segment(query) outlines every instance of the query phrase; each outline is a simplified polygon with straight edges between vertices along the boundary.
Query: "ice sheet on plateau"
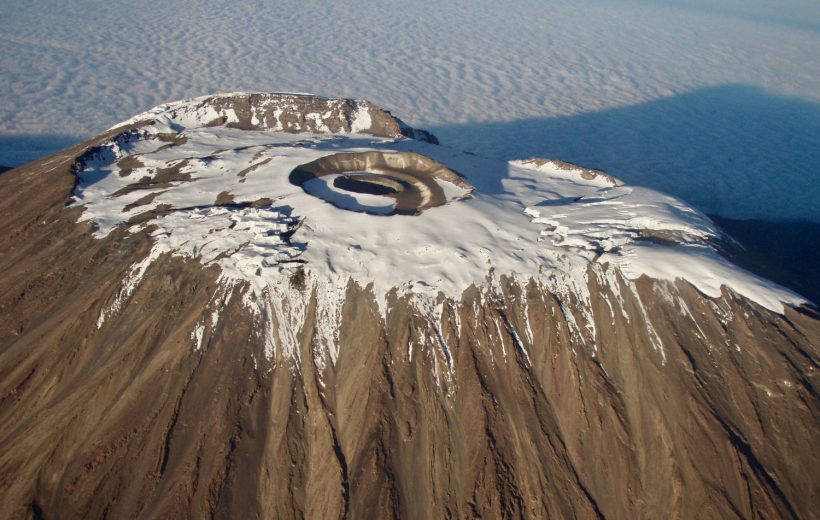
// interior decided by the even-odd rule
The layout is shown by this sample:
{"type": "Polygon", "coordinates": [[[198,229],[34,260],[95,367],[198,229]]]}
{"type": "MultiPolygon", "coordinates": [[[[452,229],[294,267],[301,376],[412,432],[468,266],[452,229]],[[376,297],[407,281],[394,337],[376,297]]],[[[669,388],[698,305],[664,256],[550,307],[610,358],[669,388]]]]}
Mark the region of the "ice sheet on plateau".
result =
{"type": "MultiPolygon", "coordinates": [[[[426,293],[431,300],[443,295],[458,302],[464,290],[507,275],[524,283],[532,279],[561,299],[579,339],[594,344],[596,335],[587,278],[592,271],[599,279],[611,279],[614,267],[630,280],[645,275],[666,280],[685,279],[709,297],[720,296],[723,285],[773,311],[782,312],[784,304],[802,304],[803,298],[724,261],[711,244],[719,233],[706,217],[674,198],[646,189],[622,185],[608,178],[580,174],[558,163],[492,160],[409,139],[387,139],[357,134],[295,134],[273,131],[246,131],[223,127],[202,127],[214,114],[193,112],[173,123],[162,117],[127,139],[116,141],[86,162],[75,193],[75,204],[86,208],[81,218],[95,221],[99,238],[121,225],[133,232],[151,224],[155,243],[150,261],[165,252],[221,266],[224,284],[247,283],[246,303],[262,315],[276,314],[272,320],[298,331],[301,309],[281,307],[288,294],[297,290],[289,281],[294,268],[302,269],[306,286],[317,293],[322,331],[315,357],[321,364],[334,363],[338,353],[331,322],[339,318],[344,289],[350,279],[371,287],[384,315],[388,291],[398,287],[399,294],[426,293]],[[369,150],[410,151],[426,155],[463,175],[476,189],[472,198],[433,208],[417,216],[376,216],[337,208],[291,184],[287,177],[295,167],[332,153],[369,150]],[[156,186],[150,183],[162,169],[176,166],[178,176],[156,186]],[[125,177],[117,161],[130,154],[139,160],[125,177]],[[171,132],[187,138],[171,147],[157,136],[171,132]],[[300,219],[305,220],[290,241],[282,235],[300,219]],[[218,194],[228,194],[232,203],[215,204],[218,194]],[[127,224],[130,219],[150,211],[140,224],[127,224]],[[140,180],[140,189],[127,188],[140,180]]],[[[295,338],[270,333],[269,355],[295,356],[295,338]]],[[[145,262],[137,264],[121,294],[126,298],[148,267],[145,262]]],[[[514,338],[525,352],[532,335],[528,327],[514,338]]],[[[612,279],[608,286],[617,294],[621,284],[612,279]]],[[[122,305],[119,296],[109,313],[122,305]]]]}

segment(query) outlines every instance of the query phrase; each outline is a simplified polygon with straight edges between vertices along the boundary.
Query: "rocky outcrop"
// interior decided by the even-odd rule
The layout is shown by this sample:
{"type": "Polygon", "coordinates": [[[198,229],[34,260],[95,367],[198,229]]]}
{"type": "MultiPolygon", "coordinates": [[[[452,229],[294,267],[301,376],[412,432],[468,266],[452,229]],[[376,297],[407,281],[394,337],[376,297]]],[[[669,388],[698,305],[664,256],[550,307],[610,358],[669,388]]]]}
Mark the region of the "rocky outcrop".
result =
{"type": "Polygon", "coordinates": [[[210,126],[223,126],[245,130],[275,130],[292,133],[312,132],[323,133],[346,133],[357,132],[380,137],[397,137],[404,136],[438,145],[436,137],[427,131],[414,129],[387,111],[367,101],[360,100],[327,98],[305,94],[255,93],[231,93],[203,97],[161,105],[126,122],[126,126],[138,122],[159,119],[166,119],[172,122],[210,126]]]}
{"type": "Polygon", "coordinates": [[[94,239],[92,221],[78,221],[82,208],[65,205],[73,191],[75,158],[110,138],[114,133],[2,175],[0,184],[0,338],[0,518],[814,518],[818,499],[818,354],[820,318],[812,309],[788,307],[779,315],[726,290],[720,298],[707,298],[689,284],[590,272],[591,315],[583,314],[573,296],[549,291],[532,281],[503,278],[467,289],[457,300],[439,296],[436,309],[420,309],[408,295],[391,294],[384,317],[369,287],[350,281],[342,296],[337,356],[331,362],[319,355],[324,316],[312,278],[290,271],[291,296],[304,305],[299,327],[273,322],[273,335],[288,334],[296,350],[286,355],[277,340],[272,351],[259,315],[246,306],[246,286],[219,284],[220,271],[192,259],[164,254],[151,263],[138,284],[122,292],[134,264],[152,251],[151,227],[131,234],[119,227],[102,239],[94,239]],[[124,311],[100,317],[116,300],[124,311]]]}

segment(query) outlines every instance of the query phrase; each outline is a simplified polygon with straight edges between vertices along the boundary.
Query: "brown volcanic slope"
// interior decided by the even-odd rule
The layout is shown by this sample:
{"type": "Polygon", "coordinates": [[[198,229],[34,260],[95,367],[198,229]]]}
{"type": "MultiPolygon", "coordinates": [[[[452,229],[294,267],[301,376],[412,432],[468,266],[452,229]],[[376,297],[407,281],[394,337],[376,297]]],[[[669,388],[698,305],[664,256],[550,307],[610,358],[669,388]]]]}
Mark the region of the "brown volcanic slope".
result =
{"type": "Polygon", "coordinates": [[[440,352],[420,352],[410,363],[407,346],[415,329],[429,326],[405,301],[396,298],[384,323],[369,290],[350,283],[344,304],[338,361],[319,378],[310,354],[316,301],[307,291],[308,313],[300,338],[302,368],[264,362],[264,346],[237,294],[226,296],[221,319],[200,350],[191,349],[190,333],[217,289],[218,269],[167,254],[154,263],[120,315],[108,317],[105,328],[95,326],[102,307],[114,297],[130,266],[151,248],[147,230],[130,236],[119,229],[100,241],[91,237],[91,223],[76,223],[80,209],[66,207],[74,181],[74,160],[109,135],[0,175],[0,505],[3,518],[818,518],[818,424],[817,369],[820,321],[813,311],[788,309],[780,316],[728,292],[711,301],[685,282],[673,284],[642,278],[637,283],[640,299],[654,302],[643,316],[635,296],[622,292],[629,320],[616,312],[611,324],[607,304],[618,305],[609,289],[591,280],[600,334],[597,357],[573,339],[558,296],[503,281],[493,302],[478,301],[478,290],[466,291],[458,319],[446,310],[441,331],[452,350],[453,378],[437,385],[430,364],[443,362],[440,352]],[[516,346],[524,301],[532,318],[531,365],[516,346]],[[678,293],[696,317],[699,330],[675,305],[655,296],[658,291],[678,293]],[[644,320],[650,319],[667,350],[665,364],[655,352],[644,320]],[[511,353],[508,363],[500,363],[502,348],[511,353]]]}

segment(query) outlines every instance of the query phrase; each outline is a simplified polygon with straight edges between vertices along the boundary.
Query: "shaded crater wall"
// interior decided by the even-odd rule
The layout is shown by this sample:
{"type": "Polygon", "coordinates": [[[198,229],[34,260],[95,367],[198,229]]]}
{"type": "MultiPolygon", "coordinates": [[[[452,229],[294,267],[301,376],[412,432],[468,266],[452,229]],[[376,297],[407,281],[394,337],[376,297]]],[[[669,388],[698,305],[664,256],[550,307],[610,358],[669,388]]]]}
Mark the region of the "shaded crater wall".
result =
{"type": "Polygon", "coordinates": [[[372,176],[362,176],[360,184],[369,182],[376,184],[380,183],[385,196],[396,199],[395,214],[418,214],[429,208],[442,205],[448,202],[444,191],[437,181],[442,181],[450,183],[465,191],[463,198],[468,196],[474,189],[462,176],[426,156],[410,152],[380,152],[372,151],[332,154],[299,166],[290,173],[289,180],[292,184],[304,187],[307,182],[329,175],[369,172],[372,176]],[[378,176],[384,176],[383,181],[378,180],[378,176]],[[391,190],[383,189],[392,186],[391,190]]]}

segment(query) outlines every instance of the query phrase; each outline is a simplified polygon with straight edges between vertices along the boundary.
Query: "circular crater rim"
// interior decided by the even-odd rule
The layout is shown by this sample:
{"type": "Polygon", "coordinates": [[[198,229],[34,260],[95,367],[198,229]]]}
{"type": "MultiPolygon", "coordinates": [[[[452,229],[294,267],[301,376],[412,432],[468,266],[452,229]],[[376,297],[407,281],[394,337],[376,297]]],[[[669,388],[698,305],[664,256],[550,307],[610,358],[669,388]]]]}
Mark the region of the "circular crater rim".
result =
{"type": "Polygon", "coordinates": [[[289,181],[311,195],[319,198],[341,209],[383,216],[397,215],[419,215],[429,209],[468,198],[474,189],[461,175],[429,157],[413,152],[393,152],[369,151],[365,152],[345,152],[328,155],[297,167],[289,174],[289,181]]]}

